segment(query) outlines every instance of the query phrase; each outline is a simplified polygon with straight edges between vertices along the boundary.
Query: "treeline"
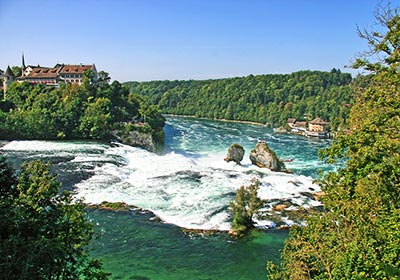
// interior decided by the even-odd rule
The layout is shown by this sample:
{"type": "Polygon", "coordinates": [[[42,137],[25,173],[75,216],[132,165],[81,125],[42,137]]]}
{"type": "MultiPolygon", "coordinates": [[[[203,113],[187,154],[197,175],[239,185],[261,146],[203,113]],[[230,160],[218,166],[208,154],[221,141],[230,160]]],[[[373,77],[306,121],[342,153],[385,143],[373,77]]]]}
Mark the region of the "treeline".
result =
{"type": "Polygon", "coordinates": [[[157,104],[163,113],[187,115],[217,119],[241,120],[267,123],[275,127],[284,125],[290,117],[299,119],[320,117],[327,121],[331,122],[331,127],[335,129],[345,124],[349,111],[350,105],[353,101],[350,88],[352,80],[351,75],[332,68],[331,72],[311,71],[301,71],[290,74],[248,75],[247,77],[197,81],[196,80],[182,81],[127,82],[123,85],[128,87],[130,92],[149,97],[149,101],[153,104],[157,104]]]}
{"type": "MultiPolygon", "coordinates": [[[[72,84],[64,84],[57,88],[41,85],[33,85],[26,82],[22,83],[14,82],[8,86],[5,99],[0,102],[0,139],[99,139],[103,140],[110,139],[112,130],[123,130],[134,117],[136,121],[143,120],[146,115],[146,125],[140,128],[152,133],[158,142],[163,142],[163,133],[164,119],[155,106],[146,106],[144,97],[132,94],[117,81],[110,84],[106,82],[94,83],[93,78],[93,73],[87,72],[84,77],[82,85],[72,84]]],[[[134,125],[130,125],[129,129],[135,129],[134,125]]]]}

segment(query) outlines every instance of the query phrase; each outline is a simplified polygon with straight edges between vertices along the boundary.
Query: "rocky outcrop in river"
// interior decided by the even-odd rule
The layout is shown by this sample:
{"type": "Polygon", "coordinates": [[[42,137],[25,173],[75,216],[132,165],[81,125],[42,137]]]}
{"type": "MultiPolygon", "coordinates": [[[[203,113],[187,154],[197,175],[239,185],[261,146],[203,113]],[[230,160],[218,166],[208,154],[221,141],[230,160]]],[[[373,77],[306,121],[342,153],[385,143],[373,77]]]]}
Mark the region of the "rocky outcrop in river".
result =
{"type": "Polygon", "coordinates": [[[271,150],[265,142],[260,142],[256,144],[256,148],[252,150],[249,157],[251,161],[254,165],[256,165],[261,168],[267,168],[271,170],[272,171],[282,171],[286,168],[283,162],[279,160],[274,151],[271,150]]]}
{"type": "Polygon", "coordinates": [[[238,164],[241,162],[244,156],[245,151],[243,147],[241,145],[237,144],[232,144],[228,150],[228,153],[225,159],[224,160],[228,162],[233,161],[238,164]]]}
{"type": "Polygon", "coordinates": [[[152,136],[150,133],[145,133],[137,131],[131,131],[128,133],[122,133],[119,131],[114,131],[113,134],[117,139],[119,141],[123,143],[124,144],[136,147],[138,147],[142,148],[151,152],[156,152],[156,146],[152,136]]]}

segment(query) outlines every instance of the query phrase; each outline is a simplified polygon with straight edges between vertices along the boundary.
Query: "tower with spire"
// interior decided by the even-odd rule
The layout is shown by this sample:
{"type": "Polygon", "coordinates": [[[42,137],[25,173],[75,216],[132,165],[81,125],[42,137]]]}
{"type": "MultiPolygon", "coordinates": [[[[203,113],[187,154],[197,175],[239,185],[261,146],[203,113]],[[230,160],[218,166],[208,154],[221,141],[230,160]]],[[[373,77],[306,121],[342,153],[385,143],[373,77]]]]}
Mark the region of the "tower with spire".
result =
{"type": "Polygon", "coordinates": [[[22,58],[21,73],[21,77],[24,76],[24,72],[26,67],[25,62],[24,54],[22,51],[22,58]]]}

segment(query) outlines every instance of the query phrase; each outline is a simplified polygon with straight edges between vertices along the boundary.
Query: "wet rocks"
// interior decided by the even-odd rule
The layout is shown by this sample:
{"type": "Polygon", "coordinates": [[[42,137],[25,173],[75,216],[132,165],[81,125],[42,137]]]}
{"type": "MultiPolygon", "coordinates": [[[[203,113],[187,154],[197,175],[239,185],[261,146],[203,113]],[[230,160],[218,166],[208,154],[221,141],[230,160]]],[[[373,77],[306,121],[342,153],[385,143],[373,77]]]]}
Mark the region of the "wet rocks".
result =
{"type": "Polygon", "coordinates": [[[233,161],[238,164],[241,162],[244,156],[245,151],[243,147],[241,145],[237,144],[233,144],[229,147],[228,152],[228,153],[225,159],[224,160],[228,162],[233,161]]]}
{"type": "Polygon", "coordinates": [[[282,171],[286,168],[283,162],[279,160],[274,151],[271,150],[265,142],[260,142],[256,144],[256,148],[252,150],[249,157],[252,163],[257,166],[261,168],[267,168],[271,170],[272,171],[282,171]]]}
{"type": "Polygon", "coordinates": [[[116,139],[124,144],[136,147],[139,147],[151,152],[156,152],[156,146],[152,136],[150,133],[145,133],[137,131],[131,131],[128,133],[120,131],[112,131],[113,134],[116,139]]]}
{"type": "Polygon", "coordinates": [[[103,201],[102,203],[93,205],[87,205],[91,208],[94,208],[107,210],[116,211],[121,211],[126,212],[124,211],[129,211],[130,207],[129,205],[123,202],[113,202],[103,201]]]}

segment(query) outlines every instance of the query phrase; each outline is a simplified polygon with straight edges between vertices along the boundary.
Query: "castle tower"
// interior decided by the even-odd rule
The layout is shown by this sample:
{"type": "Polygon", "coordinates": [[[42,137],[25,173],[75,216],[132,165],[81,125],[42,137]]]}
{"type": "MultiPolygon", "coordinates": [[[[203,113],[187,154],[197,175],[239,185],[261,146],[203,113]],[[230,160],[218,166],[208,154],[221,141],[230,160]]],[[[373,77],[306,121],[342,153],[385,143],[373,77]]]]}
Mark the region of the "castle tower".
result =
{"type": "Polygon", "coordinates": [[[12,82],[16,79],[15,78],[14,74],[11,69],[9,65],[7,68],[7,69],[4,74],[3,83],[4,99],[6,99],[6,94],[7,86],[12,82]]]}
{"type": "Polygon", "coordinates": [[[24,54],[22,51],[22,58],[21,73],[21,77],[24,76],[24,72],[26,67],[25,63],[24,54]]]}

